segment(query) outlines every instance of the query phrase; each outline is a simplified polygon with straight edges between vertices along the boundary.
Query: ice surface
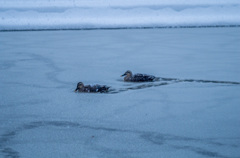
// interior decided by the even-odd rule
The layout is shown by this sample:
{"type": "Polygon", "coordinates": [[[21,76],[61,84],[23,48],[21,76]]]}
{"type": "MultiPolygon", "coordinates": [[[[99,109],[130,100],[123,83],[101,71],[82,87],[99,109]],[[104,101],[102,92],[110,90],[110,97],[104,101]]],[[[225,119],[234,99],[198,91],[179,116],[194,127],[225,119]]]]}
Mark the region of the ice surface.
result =
{"type": "Polygon", "coordinates": [[[121,157],[156,157],[181,158],[192,157],[201,158],[206,157],[233,158],[240,156],[240,84],[226,84],[218,81],[240,81],[240,28],[205,28],[183,29],[142,29],[120,30],[45,31],[25,32],[0,32],[0,157],[21,157],[25,158],[59,157],[121,157]],[[183,79],[192,79],[193,83],[188,80],[182,82],[164,81],[152,83],[124,83],[119,76],[129,69],[136,73],[145,73],[161,77],[183,79]],[[105,84],[110,86],[118,92],[113,94],[82,94],[73,92],[78,81],[88,84],[105,84]],[[218,82],[200,82],[201,80],[208,81],[213,80],[218,82]],[[139,90],[133,87],[142,87],[139,90]]]}
{"type": "Polygon", "coordinates": [[[139,0],[135,1],[119,0],[112,1],[104,0],[81,1],[69,0],[56,1],[52,0],[10,0],[0,0],[0,30],[16,30],[61,29],[80,29],[103,28],[124,28],[147,27],[189,27],[212,26],[236,26],[240,25],[240,0],[213,0],[209,1],[205,0],[201,1],[197,0],[169,0],[171,1],[163,0],[159,1],[153,0],[147,1],[139,0]]]}

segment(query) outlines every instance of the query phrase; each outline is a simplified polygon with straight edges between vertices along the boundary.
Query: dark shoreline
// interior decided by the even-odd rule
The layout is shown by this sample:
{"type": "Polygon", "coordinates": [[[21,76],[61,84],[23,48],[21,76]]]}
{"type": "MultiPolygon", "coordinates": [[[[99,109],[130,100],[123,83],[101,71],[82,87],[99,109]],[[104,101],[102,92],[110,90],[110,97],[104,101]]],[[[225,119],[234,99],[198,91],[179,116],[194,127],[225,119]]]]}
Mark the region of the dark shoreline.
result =
{"type": "Polygon", "coordinates": [[[0,32],[12,32],[35,31],[64,31],[81,30],[113,30],[118,30],[135,29],[171,29],[188,28],[218,28],[235,27],[240,27],[240,25],[218,25],[214,26],[210,25],[205,25],[201,26],[168,26],[150,27],[112,27],[92,28],[71,28],[53,29],[47,29],[49,28],[43,29],[14,29],[4,30],[0,30],[0,32]]]}

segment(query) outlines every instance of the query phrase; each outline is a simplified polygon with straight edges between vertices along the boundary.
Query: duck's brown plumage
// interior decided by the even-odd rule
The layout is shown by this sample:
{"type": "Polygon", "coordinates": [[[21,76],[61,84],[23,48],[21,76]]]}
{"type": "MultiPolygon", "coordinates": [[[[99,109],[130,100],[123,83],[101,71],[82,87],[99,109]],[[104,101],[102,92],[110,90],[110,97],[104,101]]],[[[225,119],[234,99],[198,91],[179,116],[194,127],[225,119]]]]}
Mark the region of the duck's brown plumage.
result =
{"type": "Polygon", "coordinates": [[[133,75],[131,71],[129,70],[128,70],[122,75],[120,76],[125,76],[124,79],[124,81],[129,82],[149,82],[156,81],[158,78],[152,75],[140,74],[140,73],[133,75]]]}
{"type": "Polygon", "coordinates": [[[89,85],[83,86],[85,85],[81,82],[80,81],[77,85],[77,89],[76,87],[75,92],[79,92],[94,93],[104,93],[108,92],[108,91],[110,87],[109,87],[105,85],[97,85],[99,84],[91,86],[89,85]]]}

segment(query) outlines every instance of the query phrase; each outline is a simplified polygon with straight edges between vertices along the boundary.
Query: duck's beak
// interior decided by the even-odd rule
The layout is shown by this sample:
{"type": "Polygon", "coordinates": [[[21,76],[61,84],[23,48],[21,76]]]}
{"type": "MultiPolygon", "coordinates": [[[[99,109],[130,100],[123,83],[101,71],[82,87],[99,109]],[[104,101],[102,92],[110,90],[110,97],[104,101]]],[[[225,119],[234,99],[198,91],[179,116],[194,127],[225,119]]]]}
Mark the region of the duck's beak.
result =
{"type": "Polygon", "coordinates": [[[76,91],[80,88],[76,88],[74,92],[78,92],[76,91]]]}
{"type": "Polygon", "coordinates": [[[126,74],[125,72],[124,74],[119,77],[122,77],[126,75],[126,74]]]}

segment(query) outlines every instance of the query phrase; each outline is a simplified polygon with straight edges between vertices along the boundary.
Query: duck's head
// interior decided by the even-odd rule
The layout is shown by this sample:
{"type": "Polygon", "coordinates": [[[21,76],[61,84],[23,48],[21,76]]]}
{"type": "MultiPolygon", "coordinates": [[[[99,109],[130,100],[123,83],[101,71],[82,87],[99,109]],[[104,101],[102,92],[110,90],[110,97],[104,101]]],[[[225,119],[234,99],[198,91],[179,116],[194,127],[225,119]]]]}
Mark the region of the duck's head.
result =
{"type": "Polygon", "coordinates": [[[128,70],[122,75],[121,76],[121,77],[126,76],[132,76],[132,72],[129,70],[128,70]]]}
{"type": "Polygon", "coordinates": [[[76,86],[75,92],[80,91],[83,89],[84,89],[84,84],[81,82],[80,82],[77,84],[77,88],[76,86]]]}

